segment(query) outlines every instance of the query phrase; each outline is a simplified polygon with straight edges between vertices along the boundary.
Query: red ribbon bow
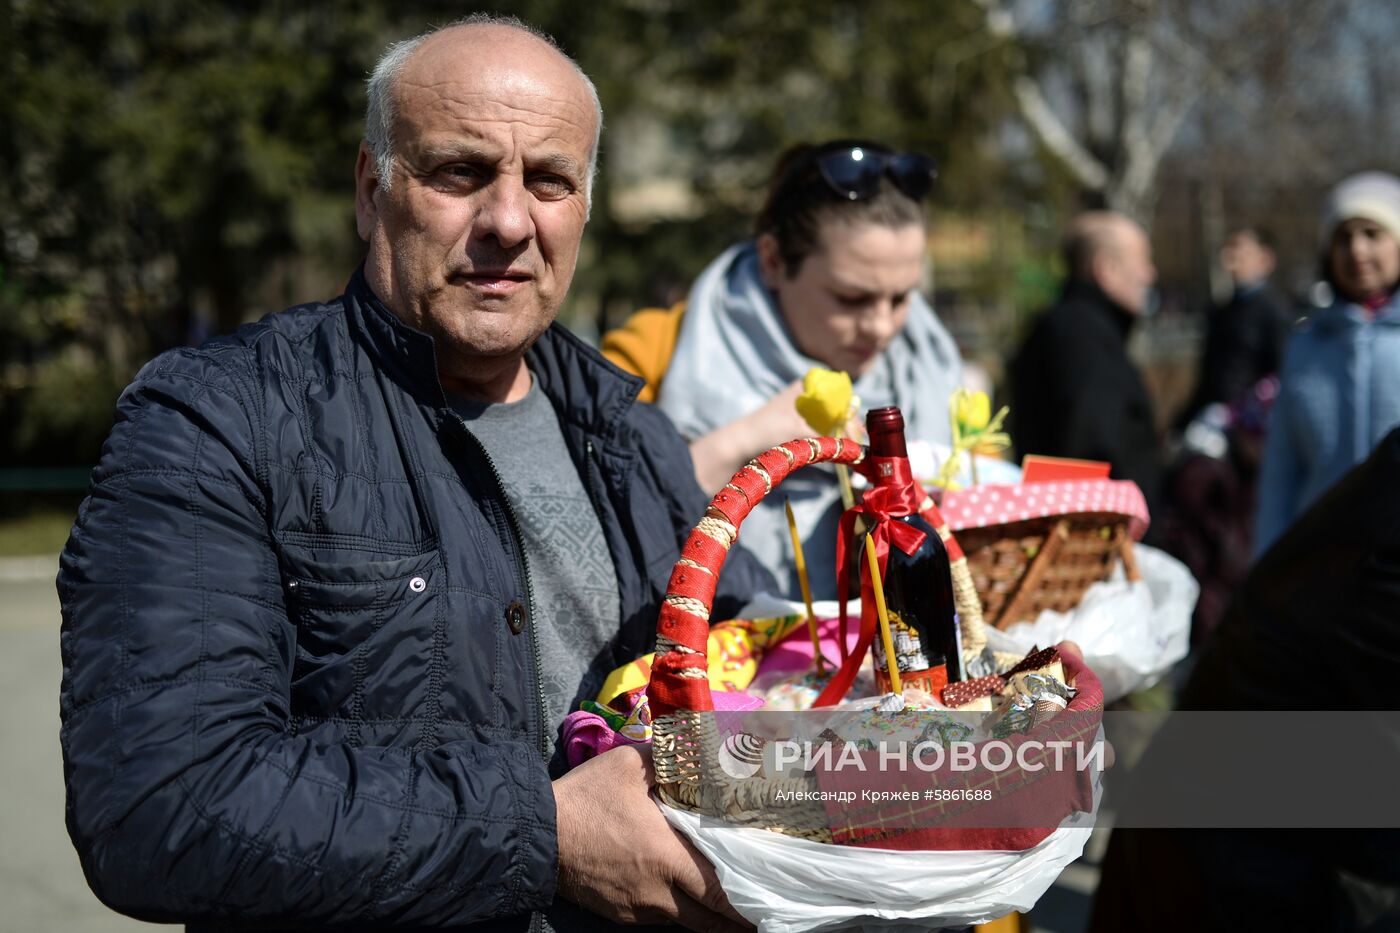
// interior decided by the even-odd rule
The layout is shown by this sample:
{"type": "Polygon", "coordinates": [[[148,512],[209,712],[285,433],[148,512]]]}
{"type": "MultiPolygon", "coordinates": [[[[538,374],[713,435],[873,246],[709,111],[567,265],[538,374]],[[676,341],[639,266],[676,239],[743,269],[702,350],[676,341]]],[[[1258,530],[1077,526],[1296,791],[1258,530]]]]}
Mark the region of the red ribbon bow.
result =
{"type": "Polygon", "coordinates": [[[861,503],[845,511],[841,518],[836,547],[837,600],[839,605],[841,666],[814,702],[814,707],[835,705],[847,694],[873,640],[878,620],[872,583],[863,560],[861,564],[861,627],[855,650],[847,652],[848,542],[853,541],[855,520],[858,515],[866,515],[869,526],[868,535],[874,542],[882,580],[887,571],[891,543],[906,555],[912,555],[924,544],[926,533],[896,519],[916,514],[925,494],[913,477],[905,458],[875,458],[874,468],[883,469],[887,463],[894,479],[892,484],[876,486],[866,491],[861,503]]]}

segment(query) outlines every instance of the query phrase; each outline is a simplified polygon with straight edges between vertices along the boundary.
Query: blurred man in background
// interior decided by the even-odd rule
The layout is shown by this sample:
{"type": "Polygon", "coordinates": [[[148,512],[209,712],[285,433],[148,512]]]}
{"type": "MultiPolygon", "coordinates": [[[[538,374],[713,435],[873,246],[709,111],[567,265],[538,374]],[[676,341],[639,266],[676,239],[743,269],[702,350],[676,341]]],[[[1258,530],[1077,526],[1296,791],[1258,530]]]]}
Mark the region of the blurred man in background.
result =
{"type": "Polygon", "coordinates": [[[1103,461],[1112,463],[1112,477],[1137,482],[1152,505],[1158,490],[1160,468],[1158,444],[1152,404],[1140,374],[1127,355],[1127,341],[1137,320],[1154,310],[1156,272],[1146,231],[1128,217],[1114,212],[1088,212],[1073,220],[1063,250],[1069,277],[1061,300],[1036,322],[1010,367],[1012,434],[1020,452],[1103,461]]]}
{"type": "Polygon", "coordinates": [[[1233,281],[1231,299],[1212,311],[1208,323],[1195,394],[1178,422],[1185,427],[1209,405],[1216,403],[1234,403],[1262,378],[1278,372],[1294,316],[1285,297],[1268,283],[1277,265],[1271,236],[1259,227],[1243,227],[1230,235],[1220,253],[1220,265],[1233,281]]]}

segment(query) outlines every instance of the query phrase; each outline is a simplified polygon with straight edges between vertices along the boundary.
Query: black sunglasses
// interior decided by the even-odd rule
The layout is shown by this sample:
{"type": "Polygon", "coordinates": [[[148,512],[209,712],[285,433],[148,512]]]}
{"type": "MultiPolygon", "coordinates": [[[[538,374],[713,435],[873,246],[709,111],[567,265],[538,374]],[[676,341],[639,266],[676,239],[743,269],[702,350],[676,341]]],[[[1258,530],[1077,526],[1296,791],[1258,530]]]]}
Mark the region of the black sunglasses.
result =
{"type": "Polygon", "coordinates": [[[897,153],[865,145],[843,144],[828,150],[824,146],[813,155],[822,180],[838,195],[853,201],[872,197],[878,190],[881,177],[886,172],[902,192],[918,202],[927,196],[937,175],[933,160],[923,154],[908,152],[897,153]]]}

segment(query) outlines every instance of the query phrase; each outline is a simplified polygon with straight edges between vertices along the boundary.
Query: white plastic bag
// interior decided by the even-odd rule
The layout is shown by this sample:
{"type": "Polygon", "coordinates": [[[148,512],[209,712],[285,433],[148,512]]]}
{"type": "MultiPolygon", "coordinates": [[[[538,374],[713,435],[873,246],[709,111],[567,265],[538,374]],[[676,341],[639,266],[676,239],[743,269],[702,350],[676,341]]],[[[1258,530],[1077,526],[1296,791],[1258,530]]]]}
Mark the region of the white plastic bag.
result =
{"type": "MultiPolygon", "coordinates": [[[[1093,814],[1074,813],[1040,844],[1025,851],[901,851],[822,844],[761,829],[737,827],[717,819],[663,805],[662,810],[673,827],[684,834],[713,865],[730,903],[763,933],[804,933],[808,931],[932,929],[986,922],[1012,912],[1029,910],[1069,863],[1081,854],[1093,827],[1093,814]]],[[[1101,788],[1095,777],[1095,811],[1101,788]]]]}
{"type": "Polygon", "coordinates": [[[1077,608],[1067,613],[1044,610],[1034,622],[1015,623],[1002,632],[987,626],[987,642],[994,650],[1023,654],[1036,645],[1043,647],[1068,639],[1080,644],[1086,662],[1102,683],[1105,703],[1113,702],[1136,690],[1151,686],[1188,652],[1192,613],[1199,593],[1199,585],[1182,563],[1157,549],[1138,544],[1133,547],[1142,579],[1130,584],[1117,569],[1113,579],[1090,586],[1077,608]]]}

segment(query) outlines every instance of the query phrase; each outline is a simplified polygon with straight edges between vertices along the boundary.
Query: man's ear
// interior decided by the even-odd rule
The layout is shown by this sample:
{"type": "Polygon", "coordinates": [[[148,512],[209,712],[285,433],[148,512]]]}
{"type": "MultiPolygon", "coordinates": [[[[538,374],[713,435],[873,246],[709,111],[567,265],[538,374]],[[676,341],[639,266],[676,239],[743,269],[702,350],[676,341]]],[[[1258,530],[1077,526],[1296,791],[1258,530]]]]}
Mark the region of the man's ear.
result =
{"type": "Polygon", "coordinates": [[[765,285],[770,288],[775,288],[785,272],[785,265],[777,238],[772,233],[765,233],[758,236],[756,243],[760,273],[765,285]]]}
{"type": "Polygon", "coordinates": [[[1090,277],[1092,284],[1111,296],[1116,283],[1117,259],[1108,249],[1098,249],[1090,260],[1089,265],[1090,277]]]}
{"type": "Polygon", "coordinates": [[[358,235],[367,242],[378,225],[378,208],[376,197],[379,190],[379,180],[375,160],[366,142],[362,140],[360,146],[355,169],[356,196],[355,201],[356,218],[358,235]]]}

